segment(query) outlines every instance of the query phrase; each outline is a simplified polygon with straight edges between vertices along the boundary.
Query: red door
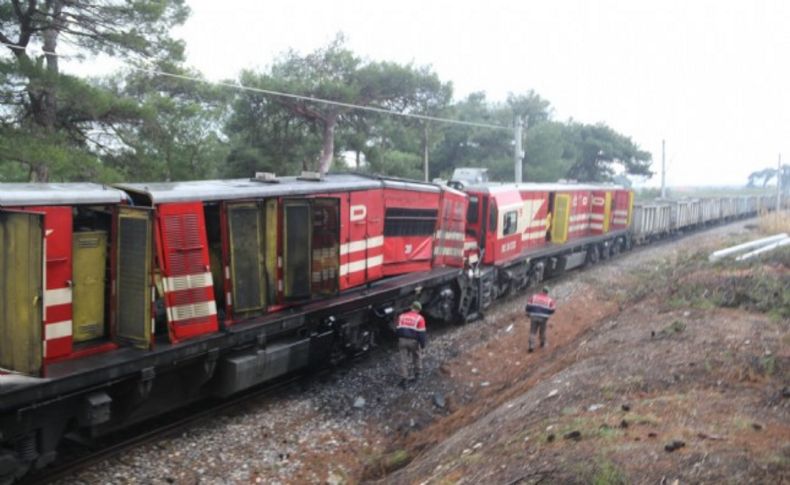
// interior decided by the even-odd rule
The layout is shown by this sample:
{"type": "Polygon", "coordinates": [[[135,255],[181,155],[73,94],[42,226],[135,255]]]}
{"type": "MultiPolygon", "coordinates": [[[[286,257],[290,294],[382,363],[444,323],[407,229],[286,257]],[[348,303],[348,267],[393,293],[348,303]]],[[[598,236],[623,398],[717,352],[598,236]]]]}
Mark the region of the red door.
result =
{"type": "Polygon", "coordinates": [[[213,282],[210,267],[203,207],[201,202],[164,204],[158,206],[158,231],[157,243],[161,268],[165,303],[171,340],[175,342],[188,338],[217,331],[218,325],[216,306],[214,299],[213,282]]]}

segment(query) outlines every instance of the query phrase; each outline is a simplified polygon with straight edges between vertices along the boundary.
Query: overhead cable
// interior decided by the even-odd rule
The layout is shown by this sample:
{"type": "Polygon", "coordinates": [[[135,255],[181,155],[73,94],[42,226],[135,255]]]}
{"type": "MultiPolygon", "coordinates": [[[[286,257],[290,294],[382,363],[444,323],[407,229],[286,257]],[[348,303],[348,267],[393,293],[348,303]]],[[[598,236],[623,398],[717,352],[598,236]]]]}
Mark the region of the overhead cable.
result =
{"type": "MultiPolygon", "coordinates": [[[[242,85],[242,84],[223,81],[211,81],[198,77],[168,72],[156,69],[135,66],[127,62],[121,61],[121,64],[130,69],[155,75],[225,87],[262,94],[342,107],[350,109],[372,112],[415,119],[467,126],[511,131],[513,129],[508,126],[486,123],[466,121],[412,113],[405,113],[378,107],[361,105],[309,96],[242,85]]],[[[19,50],[26,50],[26,48],[15,44],[0,42],[0,45],[19,50]]],[[[66,56],[57,53],[40,50],[42,54],[62,57],[66,56]]]]}

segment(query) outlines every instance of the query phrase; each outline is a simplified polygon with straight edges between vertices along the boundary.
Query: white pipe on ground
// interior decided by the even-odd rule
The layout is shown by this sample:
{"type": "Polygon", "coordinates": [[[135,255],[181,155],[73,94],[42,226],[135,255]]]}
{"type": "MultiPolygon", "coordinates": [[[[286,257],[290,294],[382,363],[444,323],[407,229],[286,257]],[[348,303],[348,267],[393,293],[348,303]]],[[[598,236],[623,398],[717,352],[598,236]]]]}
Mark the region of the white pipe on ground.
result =
{"type": "Polygon", "coordinates": [[[750,249],[757,248],[780,241],[789,237],[786,233],[779,234],[753,241],[748,242],[720,250],[714,252],[710,254],[709,259],[710,262],[714,262],[724,257],[750,249]]]}
{"type": "Polygon", "coordinates": [[[759,255],[776,249],[785,246],[790,245],[790,237],[784,239],[743,255],[737,257],[735,261],[743,261],[754,257],[759,255]]]}

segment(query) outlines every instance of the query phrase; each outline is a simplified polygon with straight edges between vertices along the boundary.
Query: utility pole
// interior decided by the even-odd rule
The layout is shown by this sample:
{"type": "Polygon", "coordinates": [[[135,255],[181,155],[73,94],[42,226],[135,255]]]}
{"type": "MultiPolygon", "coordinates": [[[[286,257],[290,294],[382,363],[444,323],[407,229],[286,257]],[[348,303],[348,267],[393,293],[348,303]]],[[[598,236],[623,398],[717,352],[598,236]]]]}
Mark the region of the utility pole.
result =
{"type": "Polygon", "coordinates": [[[428,122],[426,121],[423,125],[423,149],[424,181],[429,183],[429,164],[428,129],[428,122]]]}
{"type": "Polygon", "coordinates": [[[662,139],[662,153],[661,184],[661,197],[662,199],[666,198],[666,176],[665,153],[665,141],[666,140],[662,139]]]}
{"type": "Polygon", "coordinates": [[[522,117],[516,116],[514,123],[514,153],[515,175],[515,183],[521,183],[523,180],[522,172],[524,152],[522,148],[522,117]]]}
{"type": "Polygon", "coordinates": [[[782,180],[783,171],[782,170],[781,156],[780,152],[778,156],[777,175],[777,185],[776,204],[776,208],[777,218],[781,207],[782,180]]]}

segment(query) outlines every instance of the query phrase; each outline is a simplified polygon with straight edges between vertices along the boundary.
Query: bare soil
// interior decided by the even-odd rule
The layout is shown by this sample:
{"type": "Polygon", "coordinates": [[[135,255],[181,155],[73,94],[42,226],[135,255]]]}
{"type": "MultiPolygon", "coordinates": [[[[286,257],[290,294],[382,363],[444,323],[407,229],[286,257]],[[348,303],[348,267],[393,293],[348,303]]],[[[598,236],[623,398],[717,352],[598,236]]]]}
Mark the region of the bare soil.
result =
{"type": "MultiPolygon", "coordinates": [[[[765,313],[694,304],[687,306],[666,300],[675,289],[657,286],[655,279],[687,262],[685,254],[723,246],[733,230],[724,228],[633,254],[559,282],[555,291],[562,292],[559,310],[550,322],[549,339],[553,347],[541,353],[525,354],[528,328],[520,312],[520,299],[494,316],[494,326],[515,324],[508,337],[490,340],[444,366],[461,387],[487,379],[491,384],[474,401],[403,440],[401,445],[414,455],[409,465],[382,480],[393,483],[645,483],[787,483],[790,479],[790,404],[787,393],[790,382],[790,322],[765,313]],[[653,293],[641,294],[640,286],[652,287],[653,293]]],[[[785,291],[790,292],[790,267],[759,263],[737,270],[748,273],[779,273],[785,291]]],[[[699,283],[714,284],[709,273],[699,283]]],[[[695,273],[683,276],[693,281],[695,273]]]]}
{"type": "Polygon", "coordinates": [[[498,303],[483,320],[460,327],[432,327],[425,363],[427,376],[404,391],[397,387],[397,353],[390,347],[276,398],[250,402],[243,410],[221,416],[186,433],[138,449],[74,476],[69,482],[96,483],[417,483],[790,483],[790,322],[779,309],[763,307],[790,301],[790,268],[782,263],[759,262],[732,268],[711,268],[697,254],[752,237],[751,224],[738,223],[643,248],[550,282],[559,307],[548,328],[549,348],[526,353],[529,326],[523,312],[527,294],[498,303]],[[728,277],[739,292],[744,281],[772,293],[758,305],[714,305],[711,295],[726,294],[728,277]]]}

